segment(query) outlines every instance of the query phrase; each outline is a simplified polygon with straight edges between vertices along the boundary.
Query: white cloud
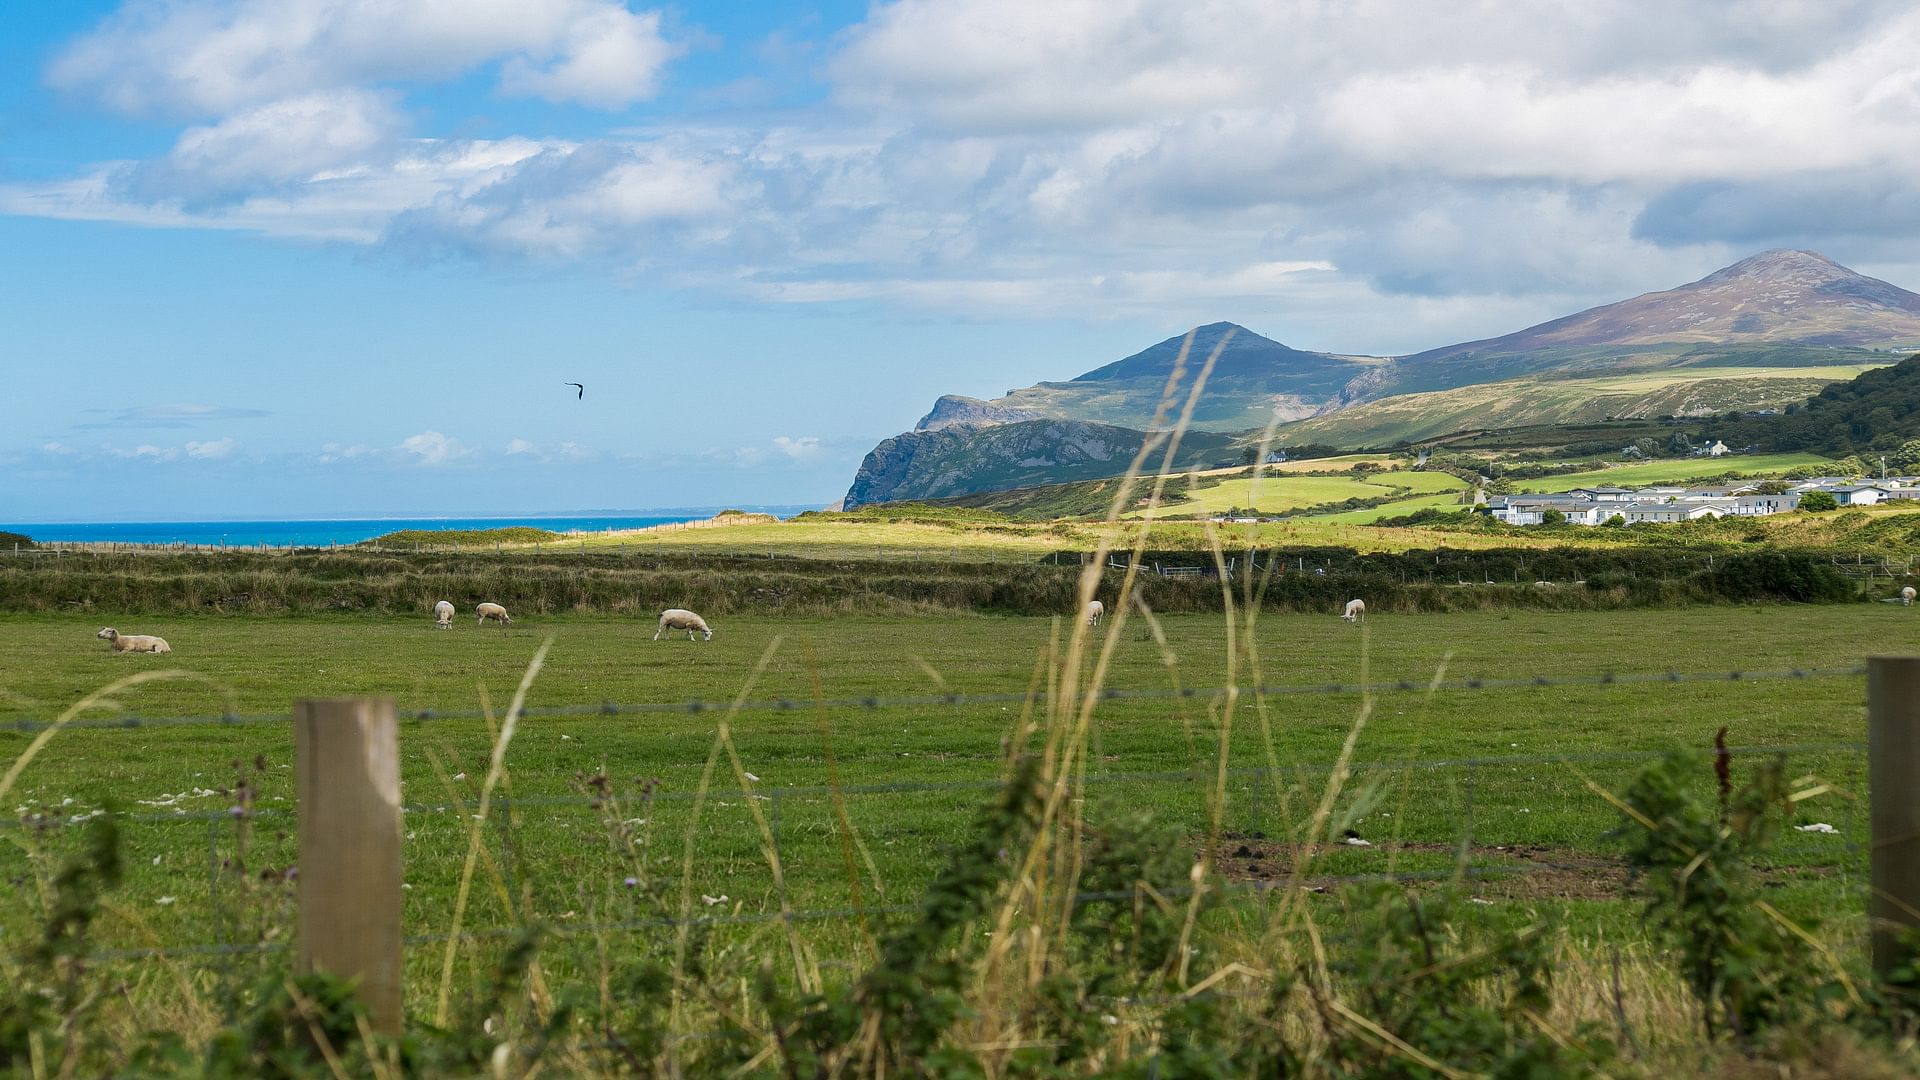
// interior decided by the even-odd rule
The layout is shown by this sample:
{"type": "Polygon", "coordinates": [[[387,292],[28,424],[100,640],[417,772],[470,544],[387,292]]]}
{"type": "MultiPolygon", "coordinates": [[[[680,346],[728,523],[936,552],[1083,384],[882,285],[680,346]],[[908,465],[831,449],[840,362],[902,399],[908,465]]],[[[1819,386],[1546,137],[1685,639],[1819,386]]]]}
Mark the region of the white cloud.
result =
{"type": "Polygon", "coordinates": [[[527,455],[539,455],[539,450],[537,445],[528,440],[521,438],[514,438],[508,442],[504,449],[504,453],[508,456],[527,455]]]}
{"type": "Polygon", "coordinates": [[[772,440],[776,451],[796,460],[802,460],[814,457],[822,451],[821,441],[818,437],[808,436],[796,438],[785,436],[777,436],[772,440]]]}
{"type": "Polygon", "coordinates": [[[344,444],[330,442],[323,445],[317,459],[320,464],[331,464],[358,459],[379,453],[373,447],[362,444],[344,444]]]}
{"type": "Polygon", "coordinates": [[[870,302],[943,311],[1259,322],[1303,346],[1396,351],[1508,328],[1493,319],[1541,317],[1685,279],[1772,242],[1900,255],[1920,240],[1920,213],[1874,214],[1825,225],[1814,190],[1905,191],[1920,162],[1920,13],[1892,0],[1675,5],[1663,0],[1561,5],[1108,0],[910,0],[874,6],[822,62],[830,103],[728,123],[664,115],[653,129],[564,138],[409,139],[409,86],[498,63],[502,92],[617,107],[652,92],[673,51],[657,15],[608,0],[139,0],[61,55],[49,78],[124,110],[221,117],[183,133],[166,157],[53,181],[0,184],[0,211],[335,240],[414,257],[583,262],[643,283],[778,303],[870,302]]]}
{"type": "Polygon", "coordinates": [[[402,131],[402,117],[385,96],[360,89],[309,93],[264,104],[227,117],[216,124],[187,128],[165,158],[133,166],[118,178],[132,199],[151,201],[183,199],[191,204],[259,193],[290,181],[311,181],[333,171],[356,172],[368,163],[370,156],[394,143],[402,131]]]}
{"type": "Polygon", "coordinates": [[[502,90],[559,102],[577,102],[611,109],[625,107],[652,95],[658,74],[677,51],[662,37],[659,12],[634,13],[614,4],[582,12],[568,27],[553,59],[542,67],[522,55],[508,61],[502,75],[502,90]]]}
{"type": "Polygon", "coordinates": [[[132,448],[112,447],[104,447],[105,451],[111,456],[131,460],[153,462],[174,461],[179,455],[178,449],[168,447],[161,447],[150,444],[142,444],[132,448]]]}
{"type": "Polygon", "coordinates": [[[127,0],[115,13],[56,57],[47,75],[55,87],[91,96],[126,114],[219,115],[311,92],[397,81],[438,81],[496,61],[505,61],[501,91],[612,108],[623,107],[650,95],[674,49],[663,39],[657,13],[633,13],[617,0],[210,0],[127,0]]]}
{"type": "Polygon", "coordinates": [[[396,449],[405,453],[414,455],[419,464],[426,466],[440,466],[466,456],[471,452],[456,440],[436,431],[429,430],[404,439],[396,449]]]}
{"type": "Polygon", "coordinates": [[[223,437],[217,440],[203,441],[190,441],[185,444],[186,457],[197,459],[219,459],[227,457],[237,448],[238,444],[236,440],[230,437],[223,437]]]}

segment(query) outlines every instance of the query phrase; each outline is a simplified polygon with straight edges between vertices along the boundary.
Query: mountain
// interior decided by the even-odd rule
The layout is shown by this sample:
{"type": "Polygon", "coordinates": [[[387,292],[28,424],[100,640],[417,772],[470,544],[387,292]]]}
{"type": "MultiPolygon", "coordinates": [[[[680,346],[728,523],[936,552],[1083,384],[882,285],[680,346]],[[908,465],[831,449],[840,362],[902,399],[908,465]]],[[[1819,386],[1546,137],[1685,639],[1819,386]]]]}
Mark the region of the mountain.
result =
{"type": "Polygon", "coordinates": [[[1451,345],[1404,357],[1370,371],[1346,388],[1336,409],[1397,394],[1442,390],[1542,373],[1566,377],[1598,371],[1669,369],[1683,367],[1761,367],[1832,366],[1837,351],[1920,345],[1920,295],[1849,269],[1815,252],[1779,249],[1751,256],[1694,282],[1575,313],[1499,337],[1451,345]]]}
{"type": "MultiPolygon", "coordinates": [[[[1297,350],[1233,323],[1221,322],[1195,328],[1187,364],[1188,378],[1197,372],[1215,347],[1225,343],[1193,417],[1193,429],[1235,431],[1312,415],[1338,398],[1343,388],[1372,365],[1387,363],[1385,358],[1341,355],[1297,350]]],[[[933,431],[961,425],[980,426],[1043,419],[1079,419],[1139,429],[1150,428],[1187,335],[1179,335],[1064,382],[1042,382],[990,401],[950,394],[939,399],[914,430],[933,431]]]]}
{"type": "Polygon", "coordinates": [[[1920,296],[1881,280],[1862,275],[1814,252],[1778,249],[1751,256],[1692,283],[1587,310],[1500,337],[1445,347],[1408,357],[1404,363],[1422,364],[1473,353],[1527,352],[1559,347],[1651,345],[1685,342],[1719,344],[1789,341],[1809,345],[1868,346],[1920,342],[1920,296]]]}
{"type": "MultiPolygon", "coordinates": [[[[1689,284],[1596,307],[1497,337],[1461,343],[1396,358],[1303,351],[1225,321],[1195,328],[1187,371],[1195,372],[1215,345],[1225,344],[1192,420],[1195,432],[1255,433],[1278,421],[1277,443],[1375,447],[1467,429],[1587,422],[1612,417],[1700,416],[1786,406],[1832,383],[1853,378],[1920,344],[1920,295],[1856,272],[1811,251],[1776,250],[1759,253],[1689,284]]],[[[1049,427],[1069,420],[1131,432],[1101,437],[1137,445],[1155,416],[1185,337],[1180,335],[1064,382],[1042,382],[989,401],[947,394],[910,433],[882,443],[861,467],[849,504],[893,498],[991,490],[998,485],[1055,483],[1116,473],[1125,465],[1037,452],[1031,465],[1009,468],[1001,444],[1026,440],[1068,448],[1087,430],[1049,427]],[[1007,426],[1020,428],[1018,439],[990,434],[1007,426]]]]}
{"type": "MultiPolygon", "coordinates": [[[[883,441],[865,457],[844,502],[847,510],[874,503],[944,497],[1070,481],[1110,477],[1124,473],[1148,436],[1144,432],[1105,424],[1067,420],[1033,420],[977,428],[964,426],[905,433],[883,441]]],[[[1175,466],[1181,469],[1234,461],[1237,453],[1234,437],[1194,430],[1184,436],[1175,466]]],[[[1151,460],[1156,468],[1160,460],[1157,453],[1151,460]]]]}

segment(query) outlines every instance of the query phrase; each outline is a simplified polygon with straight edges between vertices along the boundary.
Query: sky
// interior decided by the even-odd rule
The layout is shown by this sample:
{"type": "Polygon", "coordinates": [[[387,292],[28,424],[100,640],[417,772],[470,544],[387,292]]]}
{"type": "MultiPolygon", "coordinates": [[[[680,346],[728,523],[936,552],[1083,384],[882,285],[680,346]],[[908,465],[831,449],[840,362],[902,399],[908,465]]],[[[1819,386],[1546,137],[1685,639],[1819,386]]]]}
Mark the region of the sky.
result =
{"type": "Polygon", "coordinates": [[[1232,320],[1294,347],[1389,356],[1502,333],[1595,304],[1683,283],[1766,247],[1804,247],[1912,289],[1920,277],[1920,8],[1875,0],[1393,2],[1296,0],[903,0],[893,3],[649,3],[601,0],[69,0],[11,7],[0,43],[0,522],[488,513],[832,502],[876,441],[909,428],[943,392],[983,397],[1087,371],[1205,322],[1232,320]]]}

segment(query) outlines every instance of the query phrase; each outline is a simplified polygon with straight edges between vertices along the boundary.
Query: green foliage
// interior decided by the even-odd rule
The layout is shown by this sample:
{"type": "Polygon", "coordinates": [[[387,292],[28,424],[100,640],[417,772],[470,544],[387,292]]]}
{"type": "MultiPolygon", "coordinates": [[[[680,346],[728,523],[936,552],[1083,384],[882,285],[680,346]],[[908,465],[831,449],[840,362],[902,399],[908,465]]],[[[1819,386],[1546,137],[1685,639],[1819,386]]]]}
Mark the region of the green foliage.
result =
{"type": "Polygon", "coordinates": [[[1839,504],[1835,496],[1831,492],[1817,490],[1803,493],[1798,505],[1799,510],[1810,513],[1818,513],[1836,510],[1839,504]]]}
{"type": "Polygon", "coordinates": [[[36,543],[32,538],[24,534],[0,530],[0,547],[10,550],[17,545],[23,549],[34,547],[36,543]]]}
{"type": "Polygon", "coordinates": [[[1351,996],[1357,1011],[1431,1059],[1477,1074],[1504,1077],[1554,1077],[1584,1075],[1610,1056],[1610,1046],[1596,1030],[1585,1028],[1556,1037],[1542,1030],[1542,1021],[1552,1008],[1552,952],[1548,927],[1492,928],[1476,933],[1460,924],[1455,898],[1445,893],[1427,894],[1386,884],[1350,890],[1345,928],[1327,940],[1331,982],[1304,977],[1300,980],[1330,1036],[1329,1052],[1337,1076],[1426,1077],[1434,1074],[1344,1018],[1333,1003],[1341,992],[1351,996]]]}
{"type": "Polygon", "coordinates": [[[1853,583],[1829,564],[1808,556],[1779,552],[1753,552],[1730,555],[1716,560],[1710,576],[1712,589],[1726,599],[1738,601],[1768,599],[1801,602],[1844,602],[1858,598],[1858,591],[1853,583]]]}
{"type": "Polygon", "coordinates": [[[1784,760],[1772,758],[1760,763],[1737,792],[1732,789],[1721,757],[1719,806],[1702,794],[1707,769],[1699,753],[1676,751],[1642,772],[1621,796],[1628,820],[1616,831],[1628,841],[1627,858],[1639,873],[1649,923],[1673,945],[1710,1039],[1722,1032],[1746,1041],[1804,1014],[1811,1004],[1834,993],[1830,980],[1822,979],[1804,941],[1767,910],[1751,864],[1771,847],[1789,808],[1784,760]]]}
{"type": "Polygon", "coordinates": [[[1564,525],[1567,521],[1564,513],[1556,509],[1548,508],[1542,514],[1542,524],[1550,526],[1564,525]]]}
{"type": "Polygon", "coordinates": [[[97,1042],[103,1035],[89,1022],[101,1001],[88,965],[89,932],[102,911],[102,897],[119,883],[123,869],[117,815],[108,813],[89,821],[81,849],[64,860],[50,878],[41,934],[21,944],[16,959],[17,977],[0,982],[0,1070],[39,1075],[80,1075],[92,1071],[102,1048],[97,1042]]]}
{"type": "Polygon", "coordinates": [[[1894,365],[1865,372],[1850,381],[1828,385],[1799,408],[1780,415],[1723,419],[1705,424],[1704,437],[1723,439],[1730,446],[1753,444],[1776,450],[1814,449],[1839,454],[1874,448],[1899,450],[1920,437],[1920,353],[1894,365]]]}
{"type": "Polygon", "coordinates": [[[362,542],[362,546],[375,547],[402,547],[411,545],[458,546],[491,546],[495,544],[517,544],[550,543],[566,539],[564,534],[529,526],[512,526],[492,529],[444,530],[398,530],[362,542]]]}

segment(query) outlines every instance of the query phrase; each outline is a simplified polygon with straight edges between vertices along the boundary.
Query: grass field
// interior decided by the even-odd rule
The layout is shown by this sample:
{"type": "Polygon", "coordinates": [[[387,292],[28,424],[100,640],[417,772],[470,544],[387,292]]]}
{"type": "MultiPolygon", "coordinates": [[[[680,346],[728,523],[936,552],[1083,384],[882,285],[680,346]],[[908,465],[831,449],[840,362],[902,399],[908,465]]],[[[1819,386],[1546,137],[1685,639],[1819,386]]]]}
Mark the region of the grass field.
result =
{"type": "Polygon", "coordinates": [[[1686,481],[1693,478],[1719,475],[1731,472],[1761,475],[1772,475],[1803,466],[1820,466],[1830,460],[1822,455],[1803,453],[1781,453],[1661,460],[1586,472],[1559,475],[1517,482],[1516,487],[1529,492],[1549,492],[1566,491],[1579,486],[1606,486],[1629,487],[1686,481]]]}
{"type": "MultiPolygon", "coordinates": [[[[128,672],[173,669],[192,675],[125,688],[94,714],[99,720],[234,715],[235,721],[75,727],[56,732],[8,793],[0,877],[24,883],[26,859],[71,849],[79,829],[61,826],[111,803],[134,813],[123,825],[126,872],[93,934],[104,947],[195,946],[205,953],[120,965],[124,1006],[196,1031],[218,1016],[178,1002],[269,963],[244,950],[287,942],[295,851],[289,701],[307,695],[390,693],[410,720],[402,724],[407,1010],[430,1016],[448,932],[466,932],[452,968],[456,994],[477,993],[522,925],[548,926],[538,978],[553,988],[593,986],[610,954],[662,947],[645,891],[655,879],[712,924],[695,940],[718,971],[801,950],[817,969],[834,971],[864,955],[861,905],[875,927],[899,925],[998,784],[1027,692],[1063,629],[1050,619],[996,617],[725,619],[712,642],[650,641],[651,627],[628,619],[558,617],[436,632],[425,617],[177,618],[142,622],[174,643],[171,656],[112,655],[93,636],[93,616],[0,616],[0,763],[18,758],[34,735],[4,722],[50,716],[128,672]],[[499,811],[477,826],[471,812],[488,765],[498,717],[536,649],[553,641],[507,755],[499,811]],[[451,916],[473,830],[485,852],[462,923],[451,916]],[[725,723],[737,768],[720,744],[725,702],[741,694],[758,703],[725,723]],[[603,711],[604,702],[669,704],[663,711],[603,711]],[[841,845],[837,801],[858,845],[841,845]]],[[[1352,774],[1326,822],[1330,838],[1349,828],[1370,843],[1321,849],[1307,901],[1324,930],[1342,921],[1339,883],[1359,874],[1459,878],[1480,902],[1459,926],[1486,931],[1556,919],[1574,1018],[1613,1006],[1578,959],[1599,942],[1628,956],[1627,1008],[1644,1031],[1676,1038],[1672,984],[1626,893],[1612,807],[1589,784],[1619,791],[1655,750],[1706,743],[1725,724],[1735,746],[1798,746],[1790,767],[1833,788],[1795,806],[1796,821],[1833,823],[1838,836],[1789,832],[1763,866],[1770,901],[1790,918],[1822,918],[1821,939],[1851,958],[1864,940],[1864,845],[1863,682],[1857,676],[1470,688],[1462,680],[1838,667],[1920,643],[1920,618],[1897,606],[1766,606],[1648,612],[1377,617],[1358,627],[1329,616],[1267,616],[1237,627],[1231,651],[1220,616],[1164,617],[1164,646],[1137,620],[1114,637],[1105,687],[1164,694],[1099,702],[1092,715],[1080,813],[1093,831],[1143,814],[1203,847],[1221,790],[1214,863],[1226,900],[1200,931],[1231,956],[1273,901],[1259,887],[1284,877],[1344,742],[1355,735],[1352,774]],[[1229,680],[1317,688],[1312,694],[1244,694],[1230,715],[1212,697],[1175,694],[1229,680]]],[[[33,903],[0,901],[0,942],[30,933],[33,903]]],[[[1185,874],[1149,883],[1177,901],[1185,874]]],[[[1739,751],[1736,780],[1761,756],[1739,751]]]]}
{"type": "MultiPolygon", "coordinates": [[[[699,700],[716,706],[742,690],[758,658],[781,638],[751,696],[806,703],[817,689],[830,698],[1023,693],[1054,629],[1046,619],[732,620],[709,643],[653,642],[630,621],[563,619],[512,628],[434,632],[424,619],[180,619],[139,629],[164,633],[176,648],[172,657],[112,655],[91,639],[92,619],[0,617],[0,693],[6,718],[46,717],[129,670],[171,667],[198,678],[150,683],[117,695],[107,716],[282,715],[296,696],[391,693],[405,711],[503,709],[530,654],[550,634],[555,645],[529,700],[530,708],[699,700]]],[[[1357,746],[1360,762],[1420,761],[1428,767],[1371,774],[1376,787],[1352,806],[1359,827],[1442,848],[1460,839],[1470,814],[1474,842],[1600,852],[1613,811],[1584,787],[1583,774],[1619,783],[1630,766],[1602,760],[1562,766],[1535,757],[1654,750],[1678,741],[1702,745],[1723,722],[1739,745],[1836,744],[1861,738],[1861,682],[1827,680],[1385,693],[1357,746]],[[1491,761],[1469,773],[1430,765],[1465,759],[1491,761]]],[[[1685,641],[1688,670],[1845,666],[1920,638],[1920,623],[1902,608],[1731,608],[1652,613],[1375,618],[1364,631],[1329,617],[1265,617],[1251,636],[1268,684],[1393,681],[1663,670],[1675,662],[1661,643],[1685,641]]],[[[136,812],[221,811],[238,762],[262,759],[258,806],[283,812],[291,805],[290,741],[285,721],[65,730],[34,761],[9,799],[19,812],[75,813],[114,800],[136,812]]],[[[845,785],[993,782],[1019,702],[746,712],[732,728],[754,795],[829,782],[823,723],[845,785]]],[[[1356,693],[1267,699],[1273,756],[1250,703],[1225,732],[1202,698],[1103,702],[1096,715],[1097,772],[1161,776],[1111,784],[1114,797],[1200,827],[1204,799],[1188,777],[1211,769],[1223,736],[1235,767],[1331,763],[1361,704],[1356,693]]],[[[656,777],[669,801],[696,790],[716,732],[712,709],[611,716],[530,716],[508,754],[516,799],[568,798],[598,768],[625,785],[656,777]]],[[[211,934],[205,905],[158,905],[160,897],[204,894],[207,849],[228,843],[232,826],[193,819],[134,825],[128,901],[151,933],[172,941],[211,934]]],[[[906,893],[924,883],[931,854],[954,840],[985,788],[858,795],[850,805],[887,890],[906,893]]],[[[542,910],[579,912],[605,881],[602,827],[591,809],[570,803],[522,810],[523,873],[539,873],[542,910]]],[[[449,804],[474,798],[492,740],[484,720],[451,718],[409,724],[402,739],[408,801],[449,804]]],[[[1108,685],[1135,690],[1218,684],[1226,675],[1219,618],[1166,619],[1175,669],[1137,625],[1118,640],[1108,685]]],[[[738,786],[724,768],[702,834],[701,890],[763,911],[773,900],[738,786]]],[[[792,902],[805,909],[848,901],[822,794],[788,796],[780,809],[792,902]]],[[[422,812],[409,827],[409,931],[430,932],[443,914],[465,828],[460,814],[422,812]]],[[[1228,822],[1248,831],[1281,831],[1285,806],[1250,780],[1238,783],[1228,822]]],[[[1837,843],[1795,836],[1794,856],[1836,866],[1837,843]]],[[[1813,754],[1796,768],[1851,777],[1854,756],[1813,754]]],[[[646,812],[676,843],[686,804],[668,801],[646,812]]],[[[1386,866],[1385,846],[1342,856],[1355,873],[1386,866]]],[[[1828,820],[1857,815],[1852,803],[1833,799],[1803,808],[1828,820]]],[[[28,734],[0,731],[0,760],[20,753],[28,734]]],[[[1292,798],[1310,804],[1318,768],[1298,778],[1292,798]]],[[[1833,898],[1830,873],[1809,885],[1808,902],[1833,898]]],[[[258,859],[289,858],[285,840],[259,843],[258,859]]],[[[126,945],[147,933],[123,924],[113,932],[126,945]]]]}
{"type": "Polygon", "coordinates": [[[1206,513],[1217,514],[1233,508],[1271,514],[1355,498],[1367,499],[1385,497],[1405,488],[1421,498],[1450,490],[1464,490],[1466,483],[1447,473],[1402,470],[1375,474],[1369,477],[1284,475],[1233,479],[1193,491],[1188,500],[1150,511],[1136,511],[1128,517],[1160,517],[1206,513]]]}

